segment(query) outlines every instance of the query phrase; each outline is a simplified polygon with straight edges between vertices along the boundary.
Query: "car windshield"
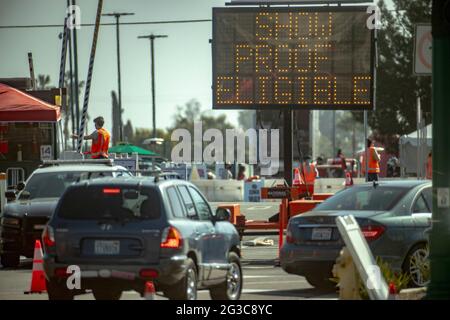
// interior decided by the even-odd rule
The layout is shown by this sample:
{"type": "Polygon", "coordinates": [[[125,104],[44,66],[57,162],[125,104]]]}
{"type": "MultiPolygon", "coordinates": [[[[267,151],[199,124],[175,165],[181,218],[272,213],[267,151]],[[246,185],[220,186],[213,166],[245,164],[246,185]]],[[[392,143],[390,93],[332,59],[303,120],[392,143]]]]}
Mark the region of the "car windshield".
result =
{"type": "Polygon", "coordinates": [[[107,171],[89,172],[83,171],[85,172],[63,172],[41,173],[34,174],[27,183],[24,190],[19,197],[22,199],[58,198],[62,195],[69,185],[84,180],[105,177],[127,175],[131,175],[125,171],[119,171],[117,172],[107,171]],[[24,196],[26,193],[27,197],[24,196]]]}
{"type": "Polygon", "coordinates": [[[113,220],[122,221],[130,219],[158,219],[161,214],[161,203],[159,193],[156,188],[146,188],[139,190],[135,188],[123,187],[109,187],[90,186],[86,187],[78,187],[71,190],[62,198],[60,207],[58,211],[58,217],[66,219],[85,220],[113,220]]]}
{"type": "Polygon", "coordinates": [[[354,186],[338,193],[321,204],[317,206],[314,210],[317,211],[356,210],[365,211],[387,211],[393,208],[398,202],[410,189],[406,187],[380,186],[375,187],[371,186],[354,186]]]}

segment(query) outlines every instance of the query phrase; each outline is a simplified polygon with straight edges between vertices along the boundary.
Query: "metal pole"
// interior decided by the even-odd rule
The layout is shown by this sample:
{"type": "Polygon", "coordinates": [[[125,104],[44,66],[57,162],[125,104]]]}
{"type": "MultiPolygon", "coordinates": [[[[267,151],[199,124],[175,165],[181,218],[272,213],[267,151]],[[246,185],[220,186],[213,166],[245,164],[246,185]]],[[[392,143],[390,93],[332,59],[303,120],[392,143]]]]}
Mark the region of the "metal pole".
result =
{"type": "Polygon", "coordinates": [[[29,69],[30,73],[30,77],[32,81],[33,89],[34,90],[36,90],[36,81],[34,71],[33,61],[32,54],[30,51],[28,54],[29,69]]]}
{"type": "Polygon", "coordinates": [[[155,82],[155,78],[154,47],[154,40],[157,38],[165,38],[169,36],[165,35],[156,35],[150,34],[152,35],[142,36],[138,36],[139,39],[150,39],[151,59],[151,75],[152,97],[152,114],[153,120],[152,118],[153,126],[153,132],[152,137],[156,139],[156,115],[155,82]]]}
{"type": "Polygon", "coordinates": [[[93,40],[91,48],[91,52],[86,83],[85,93],[80,128],[78,139],[77,151],[81,154],[82,149],[82,145],[84,138],[84,134],[86,122],[86,118],[88,106],[90,90],[95,56],[97,41],[99,30],[100,25],[101,13],[103,2],[103,0],[98,0],[98,4],[97,11],[95,26],[93,40]]]}
{"type": "Polygon", "coordinates": [[[156,115],[155,94],[155,73],[154,52],[154,37],[152,37],[151,40],[151,75],[152,95],[152,111],[153,131],[153,138],[156,138],[156,115]]]}
{"type": "MultiPolygon", "coordinates": [[[[79,90],[78,69],[78,60],[77,39],[77,28],[73,28],[72,30],[73,40],[73,45],[74,63],[75,85],[74,83],[75,98],[74,96],[75,106],[76,123],[76,127],[78,134],[80,131],[80,116],[79,95],[79,90]]],[[[76,6],[76,0],[70,0],[72,1],[72,5],[76,6]]]]}
{"type": "Polygon", "coordinates": [[[368,117],[367,110],[364,110],[364,147],[365,153],[364,157],[365,161],[364,160],[365,172],[365,180],[367,183],[368,179],[368,150],[367,146],[368,132],[367,133],[368,127],[368,117]]]}
{"type": "Polygon", "coordinates": [[[120,30],[119,26],[120,26],[119,20],[121,16],[126,15],[134,15],[134,13],[117,13],[116,12],[112,13],[102,14],[102,16],[111,16],[115,17],[116,21],[116,40],[117,62],[117,67],[118,89],[118,94],[119,116],[119,141],[123,141],[123,132],[122,109],[122,101],[121,78],[121,74],[120,51],[120,30]]]}
{"type": "Polygon", "coordinates": [[[417,97],[417,118],[416,116],[417,124],[417,133],[416,156],[417,160],[416,169],[417,179],[421,179],[421,172],[420,168],[421,158],[421,134],[420,136],[421,128],[421,106],[420,97],[417,97]]]}
{"type": "Polygon", "coordinates": [[[332,136],[333,145],[332,156],[334,158],[337,151],[336,146],[336,110],[333,110],[333,117],[332,134],[333,138],[332,136]]]}
{"type": "MultiPolygon", "coordinates": [[[[292,153],[293,147],[293,119],[292,110],[284,111],[283,117],[284,122],[283,131],[284,135],[283,144],[283,149],[284,157],[283,155],[284,163],[284,178],[289,186],[292,186],[293,176],[293,151],[292,153]]],[[[300,163],[301,163],[303,159],[300,159],[300,163]]]]}
{"type": "Polygon", "coordinates": [[[450,191],[450,152],[448,148],[448,141],[450,141],[450,128],[448,124],[450,117],[450,98],[448,80],[450,73],[450,31],[450,0],[432,0],[432,31],[433,41],[432,45],[433,55],[432,75],[433,93],[432,113],[433,119],[433,199],[432,226],[430,238],[431,281],[427,291],[427,299],[448,299],[450,295],[450,191]]]}
{"type": "MultiPolygon", "coordinates": [[[[61,58],[60,65],[59,84],[59,88],[63,88],[64,86],[65,72],[66,67],[67,53],[68,35],[67,24],[68,16],[66,16],[64,20],[63,38],[62,41],[61,58]]],[[[67,109],[67,104],[66,97],[61,95],[61,108],[65,111],[65,115],[67,118],[68,114],[67,109]]],[[[64,140],[64,150],[66,150],[67,144],[67,142],[65,138],[64,140]]],[[[61,138],[63,140],[62,128],[60,124],[61,138]]]]}
{"type": "MultiPolygon", "coordinates": [[[[69,62],[70,60],[69,67],[69,74],[70,80],[69,78],[70,94],[69,100],[70,108],[71,120],[72,124],[72,128],[71,132],[74,133],[76,129],[75,117],[74,108],[74,91],[73,70],[73,66],[72,45],[72,41],[70,33],[69,34],[69,62]]],[[[75,150],[75,140],[72,139],[72,149],[75,150]]]]}

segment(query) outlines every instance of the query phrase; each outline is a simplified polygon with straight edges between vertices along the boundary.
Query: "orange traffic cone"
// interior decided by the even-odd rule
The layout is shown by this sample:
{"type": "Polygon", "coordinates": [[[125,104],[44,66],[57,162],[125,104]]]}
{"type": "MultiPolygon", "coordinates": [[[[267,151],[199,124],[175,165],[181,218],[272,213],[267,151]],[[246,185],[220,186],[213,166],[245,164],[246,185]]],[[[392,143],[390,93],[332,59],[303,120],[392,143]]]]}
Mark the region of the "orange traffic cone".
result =
{"type": "Polygon", "coordinates": [[[156,294],[154,285],[152,281],[148,281],[145,283],[144,300],[155,300],[155,296],[156,294]]]}
{"type": "Polygon", "coordinates": [[[346,175],[345,183],[345,187],[349,187],[354,185],[352,176],[350,172],[346,171],[345,175],[346,175]]]}
{"type": "Polygon", "coordinates": [[[300,176],[300,173],[298,168],[295,168],[294,171],[294,178],[292,184],[293,186],[297,186],[301,184],[302,184],[302,180],[300,176]]]}
{"type": "Polygon", "coordinates": [[[25,294],[40,293],[47,292],[46,288],[46,284],[45,277],[43,269],[43,255],[42,248],[40,240],[36,240],[35,245],[33,262],[32,273],[31,286],[30,291],[26,291],[25,294]]]}

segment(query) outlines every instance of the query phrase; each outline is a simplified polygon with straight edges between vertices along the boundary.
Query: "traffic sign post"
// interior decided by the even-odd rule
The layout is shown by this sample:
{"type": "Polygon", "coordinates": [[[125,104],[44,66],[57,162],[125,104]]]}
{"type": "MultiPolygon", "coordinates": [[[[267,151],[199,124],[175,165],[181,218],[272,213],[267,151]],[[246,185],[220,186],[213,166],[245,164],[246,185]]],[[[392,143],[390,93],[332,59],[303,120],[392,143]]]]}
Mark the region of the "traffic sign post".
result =
{"type": "Polygon", "coordinates": [[[414,55],[414,75],[432,75],[432,43],[431,24],[417,24],[415,27],[415,32],[414,55]]]}

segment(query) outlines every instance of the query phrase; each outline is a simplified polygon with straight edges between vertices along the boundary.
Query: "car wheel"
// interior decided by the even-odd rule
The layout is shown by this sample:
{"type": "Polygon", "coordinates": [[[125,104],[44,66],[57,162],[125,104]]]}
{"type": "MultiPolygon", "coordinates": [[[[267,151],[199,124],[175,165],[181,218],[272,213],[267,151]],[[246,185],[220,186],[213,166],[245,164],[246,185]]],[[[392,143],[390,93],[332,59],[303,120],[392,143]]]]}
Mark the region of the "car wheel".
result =
{"type": "Polygon", "coordinates": [[[122,293],[122,291],[120,290],[114,289],[108,288],[110,289],[93,289],[92,291],[94,296],[96,300],[120,300],[122,293]]]}
{"type": "Polygon", "coordinates": [[[65,286],[65,282],[61,283],[46,280],[47,291],[49,300],[73,300],[74,296],[74,293],[65,286]]]}
{"type": "Polygon", "coordinates": [[[422,287],[427,286],[430,280],[430,271],[429,250],[429,246],[426,244],[418,244],[412,248],[405,259],[404,270],[410,277],[409,286],[414,287],[422,287]]]}
{"type": "Polygon", "coordinates": [[[195,264],[192,259],[188,258],[186,262],[186,269],[185,274],[183,278],[180,282],[164,291],[165,295],[171,300],[197,300],[197,269],[195,264]]]}
{"type": "Polygon", "coordinates": [[[13,254],[9,253],[7,254],[3,254],[0,256],[1,264],[4,267],[10,268],[11,267],[18,267],[20,263],[20,255],[18,254],[13,254]]]}
{"type": "Polygon", "coordinates": [[[323,274],[311,274],[309,275],[305,275],[305,277],[308,283],[312,286],[320,290],[328,291],[332,291],[336,290],[336,284],[329,280],[330,279],[323,274]]]}
{"type": "Polygon", "coordinates": [[[228,260],[231,266],[227,273],[225,281],[221,285],[210,288],[210,295],[213,300],[239,300],[242,290],[243,285],[243,281],[242,270],[239,256],[233,252],[229,252],[228,260]]]}

